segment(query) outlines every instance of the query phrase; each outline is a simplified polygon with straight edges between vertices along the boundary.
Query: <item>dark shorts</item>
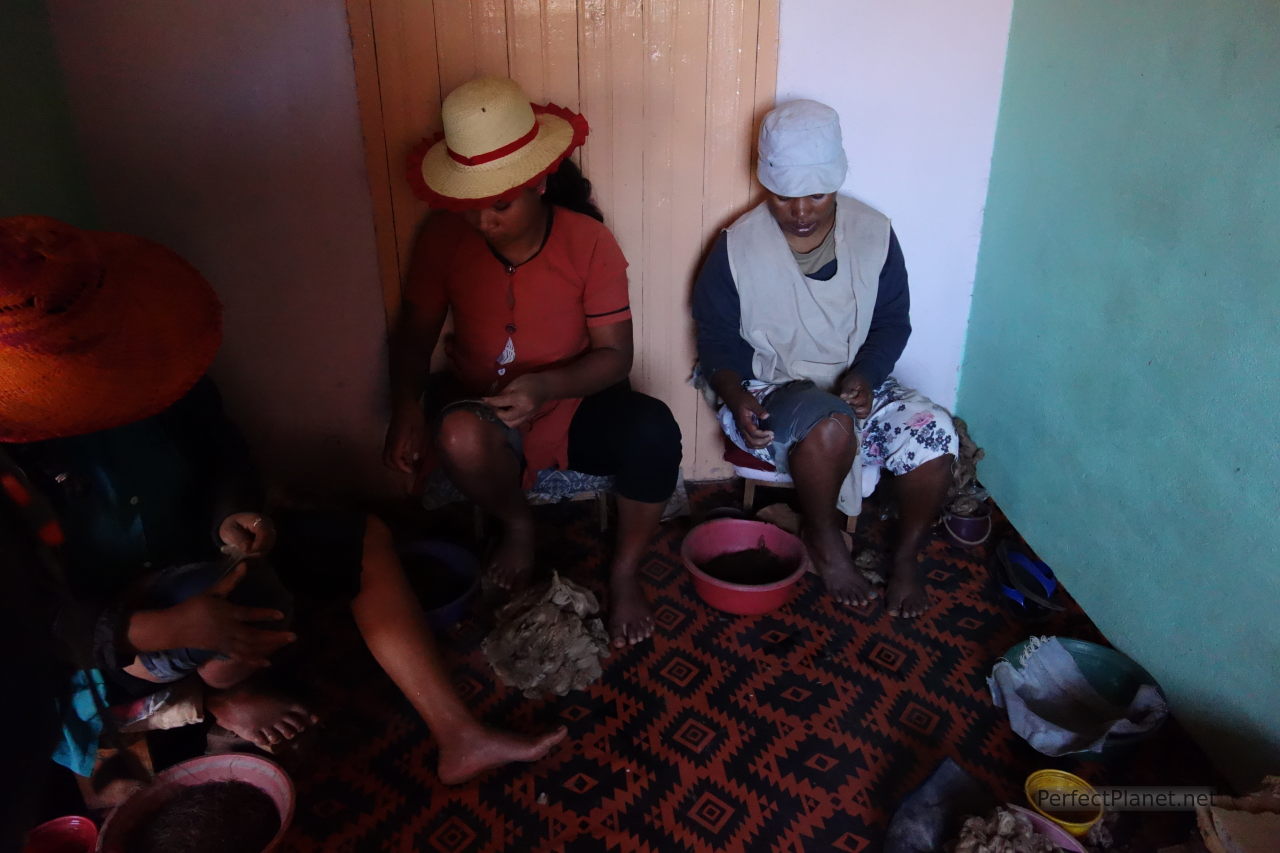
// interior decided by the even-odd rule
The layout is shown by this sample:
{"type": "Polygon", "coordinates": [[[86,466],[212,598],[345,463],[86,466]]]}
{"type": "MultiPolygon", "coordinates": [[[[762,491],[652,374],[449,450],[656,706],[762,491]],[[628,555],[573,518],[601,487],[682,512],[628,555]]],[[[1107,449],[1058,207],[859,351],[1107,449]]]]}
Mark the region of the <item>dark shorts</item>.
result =
{"type": "MultiPolygon", "coordinates": [[[[667,501],[675,489],[682,455],[681,432],[668,407],[661,401],[633,390],[627,379],[582,400],[571,422],[568,437],[569,468],[586,474],[613,477],[613,491],[623,497],[640,502],[655,503],[667,501]]],[[[503,424],[491,407],[476,399],[457,399],[460,392],[452,378],[434,375],[426,396],[426,416],[434,432],[445,415],[455,411],[469,411],[481,419],[495,424],[502,430],[507,444],[525,466],[522,432],[503,424]]]]}
{"type": "Polygon", "coordinates": [[[621,497],[644,503],[666,502],[674,492],[682,456],[681,431],[669,409],[662,401],[631,389],[629,382],[623,382],[583,399],[570,425],[568,440],[569,468],[589,474],[614,477],[614,492],[621,497]]]}
{"type": "Polygon", "coordinates": [[[439,409],[429,421],[433,435],[437,432],[445,417],[457,411],[469,412],[484,421],[494,424],[502,431],[506,444],[513,452],[519,461],[522,473],[526,465],[523,447],[523,434],[517,429],[504,424],[491,406],[477,399],[461,399],[448,403],[439,409]]]}

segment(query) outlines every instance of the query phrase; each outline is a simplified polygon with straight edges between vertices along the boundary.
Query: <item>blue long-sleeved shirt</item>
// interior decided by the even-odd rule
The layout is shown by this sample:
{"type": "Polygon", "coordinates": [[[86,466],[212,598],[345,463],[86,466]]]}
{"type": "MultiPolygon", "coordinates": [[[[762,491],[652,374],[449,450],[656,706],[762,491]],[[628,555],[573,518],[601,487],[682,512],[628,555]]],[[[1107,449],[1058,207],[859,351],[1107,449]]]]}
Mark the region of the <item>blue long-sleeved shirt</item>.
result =
{"type": "MultiPolygon", "coordinates": [[[[735,371],[744,379],[755,378],[752,369],[753,347],[740,336],[741,313],[740,298],[729,264],[726,233],[721,232],[700,272],[694,287],[692,306],[697,332],[697,348],[702,374],[709,378],[720,368],[735,371]]],[[[895,234],[891,230],[887,255],[879,277],[877,297],[867,337],[850,366],[876,388],[887,377],[904,349],[911,332],[909,315],[910,301],[907,275],[904,258],[895,234]]],[[[833,260],[809,277],[818,280],[830,280],[836,273],[838,261],[833,260]]]]}

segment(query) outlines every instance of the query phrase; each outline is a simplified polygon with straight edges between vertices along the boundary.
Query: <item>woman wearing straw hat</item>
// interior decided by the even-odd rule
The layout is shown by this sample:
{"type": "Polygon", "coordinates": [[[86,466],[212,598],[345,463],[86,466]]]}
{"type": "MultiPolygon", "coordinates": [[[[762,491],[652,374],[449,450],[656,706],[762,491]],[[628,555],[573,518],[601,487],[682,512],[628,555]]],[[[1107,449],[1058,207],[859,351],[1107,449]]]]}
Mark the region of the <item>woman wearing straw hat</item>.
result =
{"type": "MultiPolygon", "coordinates": [[[[140,700],[180,680],[197,679],[206,686],[206,707],[221,726],[265,749],[292,739],[317,719],[300,703],[270,690],[262,670],[295,637],[286,622],[292,599],[280,578],[312,596],[347,599],[368,648],[427,723],[440,742],[439,776],[452,784],[494,765],[542,757],[566,732],[525,737],[484,727],[469,714],[452,688],[382,521],[357,514],[265,513],[247,448],[222,413],[217,391],[204,375],[221,341],[221,307],[209,284],[177,255],[141,237],[79,230],[45,216],[0,218],[0,439],[34,485],[55,506],[66,538],[62,548],[69,585],[82,607],[58,620],[92,656],[94,667],[81,677],[83,692],[136,711],[140,700]]],[[[94,712],[73,726],[55,758],[83,776],[92,772],[101,720],[94,712]]]]}
{"type": "Polygon", "coordinates": [[[590,186],[567,158],[589,131],[583,117],[556,105],[535,106],[511,79],[483,78],[461,85],[442,103],[443,137],[419,147],[410,158],[409,178],[419,196],[435,208],[419,235],[405,289],[402,319],[392,347],[392,413],[384,460],[395,469],[411,473],[431,454],[466,497],[501,520],[504,530],[488,572],[499,587],[513,588],[527,581],[533,567],[533,523],[524,493],[541,469],[568,469],[613,477],[619,510],[617,545],[610,569],[610,628],[615,646],[638,642],[652,634],[653,617],[635,574],[676,482],[681,453],[679,429],[664,403],[629,389],[633,347],[625,259],[590,198],[590,186]],[[448,345],[450,387],[426,389],[426,371],[448,313],[455,323],[448,345]]]}

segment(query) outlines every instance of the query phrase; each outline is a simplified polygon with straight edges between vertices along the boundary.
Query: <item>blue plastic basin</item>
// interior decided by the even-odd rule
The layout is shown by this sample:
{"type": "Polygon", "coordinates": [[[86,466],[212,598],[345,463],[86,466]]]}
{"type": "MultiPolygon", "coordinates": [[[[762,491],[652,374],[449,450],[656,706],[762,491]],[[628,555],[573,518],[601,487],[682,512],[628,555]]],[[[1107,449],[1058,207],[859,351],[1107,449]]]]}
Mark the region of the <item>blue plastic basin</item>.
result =
{"type": "Polygon", "coordinates": [[[399,545],[397,549],[407,575],[420,596],[429,624],[438,633],[446,631],[460,622],[479,586],[478,561],[468,550],[452,543],[436,540],[420,540],[399,545]]]}

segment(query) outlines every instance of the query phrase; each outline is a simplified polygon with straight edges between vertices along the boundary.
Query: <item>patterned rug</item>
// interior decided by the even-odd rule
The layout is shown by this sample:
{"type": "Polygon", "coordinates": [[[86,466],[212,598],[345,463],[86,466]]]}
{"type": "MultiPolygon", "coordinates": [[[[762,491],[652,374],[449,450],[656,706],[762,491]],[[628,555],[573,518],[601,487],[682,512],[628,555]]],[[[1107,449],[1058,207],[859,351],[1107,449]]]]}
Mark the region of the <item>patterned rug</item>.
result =
{"type": "MultiPolygon", "coordinates": [[[[1022,803],[1021,782],[1035,768],[1060,767],[1109,784],[1212,784],[1215,778],[1203,756],[1175,723],[1126,758],[1103,763],[1041,757],[1012,732],[1003,713],[992,706],[985,679],[998,655],[1033,633],[1103,639],[1078,606],[1034,624],[1019,617],[994,591],[987,548],[960,549],[937,537],[926,546],[926,571],[937,602],[924,617],[912,623],[888,617],[878,601],[863,610],[840,607],[824,595],[820,580],[806,576],[794,601],[775,613],[754,617],[728,617],[698,600],[677,553],[689,520],[664,525],[643,573],[659,626],[654,640],[610,657],[602,680],[584,692],[532,701],[497,683],[477,647],[484,631],[476,618],[444,639],[458,689],[479,718],[528,732],[568,725],[569,739],[538,764],[508,766],[457,788],[444,787],[435,778],[436,745],[423,724],[363,649],[349,617],[313,614],[309,633],[320,638],[317,671],[326,725],[304,766],[295,771],[299,805],[286,848],[299,851],[678,850],[877,850],[899,800],[923,782],[943,758],[951,757],[1005,801],[1022,803]]],[[[540,563],[600,591],[610,535],[600,533],[589,504],[540,507],[540,563]]],[[[1121,834],[1138,833],[1129,850],[1148,850],[1186,838],[1188,815],[1127,815],[1121,834]]],[[[694,517],[739,500],[740,485],[691,486],[694,517]]],[[[875,508],[863,517],[857,547],[885,548],[891,525],[875,508]]],[[[428,522],[437,531],[468,530],[470,515],[456,507],[435,512],[428,522]]],[[[1012,532],[1001,518],[995,536],[1012,532]]]]}

